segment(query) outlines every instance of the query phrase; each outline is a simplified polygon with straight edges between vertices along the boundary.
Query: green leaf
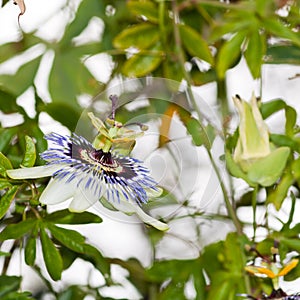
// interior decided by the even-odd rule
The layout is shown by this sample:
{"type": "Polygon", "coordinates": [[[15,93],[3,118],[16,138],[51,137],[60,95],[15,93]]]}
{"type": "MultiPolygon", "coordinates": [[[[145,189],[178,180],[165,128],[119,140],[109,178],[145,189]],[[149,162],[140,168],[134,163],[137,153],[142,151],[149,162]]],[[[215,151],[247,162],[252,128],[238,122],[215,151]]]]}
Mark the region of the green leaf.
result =
{"type": "Polygon", "coordinates": [[[121,49],[126,49],[132,47],[134,47],[141,50],[146,49],[150,47],[158,41],[160,36],[159,35],[158,26],[147,23],[139,23],[141,24],[131,26],[131,27],[127,28],[120,32],[115,38],[113,42],[114,47],[121,49]]]}
{"type": "Polygon", "coordinates": [[[32,138],[26,135],[25,138],[25,154],[23,160],[21,164],[24,167],[30,167],[34,166],[36,158],[36,153],[35,144],[32,138]]]}
{"type": "Polygon", "coordinates": [[[197,298],[200,299],[207,299],[206,282],[203,272],[198,269],[196,270],[195,270],[193,275],[194,277],[194,286],[197,294],[197,298]]]}
{"type": "Polygon", "coordinates": [[[3,241],[10,239],[18,239],[22,237],[26,234],[30,232],[36,224],[37,220],[35,219],[28,219],[26,220],[25,220],[15,224],[11,224],[7,225],[4,229],[0,234],[0,240],[3,241]]]}
{"type": "Polygon", "coordinates": [[[18,186],[14,186],[8,190],[2,197],[1,195],[0,202],[0,220],[5,215],[9,208],[17,192],[18,188],[18,186]]]}
{"type": "Polygon", "coordinates": [[[13,167],[9,159],[1,152],[0,153],[0,165],[4,167],[5,170],[13,169],[13,167]]]}
{"type": "Polygon", "coordinates": [[[17,112],[19,109],[19,107],[16,102],[16,97],[10,93],[0,90],[0,111],[2,111],[4,113],[10,113],[17,112]]]}
{"type": "Polygon", "coordinates": [[[35,300],[33,299],[35,298],[31,297],[31,293],[29,292],[12,292],[8,294],[3,297],[1,297],[1,300],[35,300]]]}
{"type": "Polygon", "coordinates": [[[279,64],[286,64],[299,65],[300,63],[300,50],[299,46],[287,45],[273,45],[275,46],[268,47],[265,61],[266,63],[279,64]]]}
{"type": "Polygon", "coordinates": [[[186,123],[186,127],[188,132],[192,137],[193,141],[196,146],[201,146],[203,145],[203,141],[202,136],[200,133],[204,130],[203,129],[200,124],[199,121],[193,118],[192,118],[186,123]]]}
{"type": "Polygon", "coordinates": [[[266,37],[260,33],[258,29],[253,32],[252,33],[249,38],[247,48],[244,54],[249,68],[253,77],[255,78],[259,78],[260,76],[261,70],[261,66],[263,61],[263,57],[265,53],[266,49],[265,40],[266,37]]]}
{"type": "Polygon", "coordinates": [[[228,274],[224,272],[219,272],[215,274],[219,277],[219,281],[217,283],[213,283],[210,288],[210,292],[209,292],[207,300],[232,300],[234,299],[230,297],[230,295],[234,289],[233,287],[234,283],[232,279],[233,278],[228,277],[228,274]]]}
{"type": "Polygon", "coordinates": [[[160,299],[165,300],[171,299],[182,300],[186,300],[186,297],[184,293],[185,286],[185,282],[181,282],[171,281],[165,288],[161,290],[160,295],[160,299]]]}
{"type": "Polygon", "coordinates": [[[0,152],[6,152],[9,147],[10,143],[17,132],[17,127],[13,127],[9,128],[0,128],[0,152]]]}
{"type": "Polygon", "coordinates": [[[298,262],[298,265],[284,276],[284,280],[287,281],[293,281],[299,278],[300,278],[300,265],[298,262]]]}
{"type": "Polygon", "coordinates": [[[76,12],[76,14],[74,20],[66,27],[64,35],[60,43],[60,45],[63,49],[65,47],[70,43],[71,43],[73,38],[79,35],[87,26],[89,22],[92,17],[97,15],[101,15],[102,12],[105,12],[105,6],[106,6],[104,2],[96,0],[89,0],[87,1],[82,1],[79,6],[76,12]]]}
{"type": "Polygon", "coordinates": [[[38,57],[28,62],[21,66],[15,75],[0,75],[0,83],[5,87],[7,91],[16,96],[20,95],[24,92],[32,85],[37,72],[38,68],[40,64],[41,56],[38,57]]]}
{"type": "Polygon", "coordinates": [[[148,75],[153,71],[159,66],[163,59],[163,58],[160,45],[159,46],[158,44],[146,51],[146,53],[145,53],[141,51],[138,53],[134,55],[125,62],[122,68],[122,71],[125,76],[132,77],[142,77],[148,75]]]}
{"type": "MultiPolygon", "coordinates": [[[[177,260],[173,259],[175,260],[156,261],[150,269],[146,271],[146,273],[152,281],[157,282],[162,282],[165,280],[170,278],[178,282],[187,281],[189,278],[195,267],[199,265],[199,260],[177,260]]],[[[200,270],[200,265],[199,268],[200,270]]]]}
{"type": "Polygon", "coordinates": [[[6,252],[0,251],[0,257],[6,256],[4,257],[10,257],[11,255],[11,253],[10,252],[6,252]]]}
{"type": "Polygon", "coordinates": [[[263,186],[270,186],[274,184],[278,180],[282,173],[286,165],[288,158],[290,154],[290,148],[286,147],[280,147],[275,150],[265,157],[253,163],[250,167],[247,173],[248,178],[253,182],[258,183],[263,186]]]}
{"type": "Polygon", "coordinates": [[[78,253],[77,253],[62,245],[60,245],[60,253],[62,257],[63,263],[63,269],[65,270],[69,268],[78,257],[78,253]]]}
{"type": "Polygon", "coordinates": [[[75,109],[67,103],[60,102],[58,103],[50,103],[45,106],[45,112],[46,112],[54,119],[71,130],[72,131],[74,131],[77,125],[78,121],[80,117],[80,113],[78,109],[75,109]]]}
{"type": "Polygon", "coordinates": [[[293,43],[299,47],[300,45],[300,40],[299,36],[284,24],[279,21],[278,19],[272,18],[265,18],[263,21],[263,25],[266,30],[272,34],[277,37],[280,37],[289,40],[293,43]]]}
{"type": "Polygon", "coordinates": [[[245,38],[245,33],[241,31],[236,34],[229,40],[224,43],[220,49],[217,57],[216,68],[217,74],[220,79],[223,79],[225,76],[225,74],[228,69],[233,67],[237,62],[241,54],[241,46],[245,38]]]}
{"type": "Polygon", "coordinates": [[[291,169],[291,173],[296,181],[297,181],[298,185],[300,184],[300,158],[298,158],[293,161],[292,160],[291,169]]]}
{"type": "Polygon", "coordinates": [[[48,272],[51,278],[55,281],[61,279],[61,274],[63,270],[63,265],[62,258],[58,250],[55,246],[54,244],[48,236],[44,228],[42,226],[40,229],[40,234],[42,250],[45,263],[48,272]]]}
{"type": "Polygon", "coordinates": [[[275,99],[277,100],[268,101],[268,102],[261,103],[260,109],[263,119],[266,119],[273,114],[281,110],[286,108],[286,104],[283,100],[279,99],[275,99]]]}
{"type": "Polygon", "coordinates": [[[36,237],[31,235],[28,239],[26,243],[25,250],[25,261],[27,265],[33,266],[36,258],[36,237]]]}
{"type": "Polygon", "coordinates": [[[290,251],[296,251],[300,253],[300,241],[299,239],[295,239],[282,238],[280,239],[280,243],[281,243],[289,248],[290,251]]]}
{"type": "Polygon", "coordinates": [[[242,178],[244,180],[251,186],[255,186],[255,183],[251,181],[248,177],[246,173],[243,172],[243,171],[237,163],[233,160],[233,156],[231,154],[227,149],[225,153],[226,166],[228,170],[231,175],[238,178],[242,178]]]}
{"type": "Polygon", "coordinates": [[[210,51],[209,47],[207,43],[198,32],[191,27],[182,24],[179,27],[180,34],[183,44],[187,51],[191,56],[195,56],[211,64],[211,66],[214,62],[213,57],[210,51]]]}
{"type": "Polygon", "coordinates": [[[49,79],[49,89],[53,103],[64,103],[69,106],[78,112],[76,115],[81,111],[80,107],[76,100],[77,95],[81,94],[83,91],[83,87],[87,87],[95,81],[94,77],[90,74],[86,68],[81,60],[81,57],[75,53],[70,51],[68,52],[61,52],[57,51],[54,60],[50,74],[49,79]]]}
{"type": "Polygon", "coordinates": [[[22,277],[1,275],[0,278],[0,295],[1,299],[7,294],[13,291],[19,290],[21,282],[21,278],[22,277]]]}
{"type": "Polygon", "coordinates": [[[13,56],[18,55],[22,52],[44,41],[33,34],[35,32],[29,33],[22,32],[22,39],[18,39],[17,41],[4,44],[3,43],[0,47],[0,61],[1,63],[9,59],[15,57],[13,56]]]}
{"type": "MultiPolygon", "coordinates": [[[[69,287],[58,296],[57,300],[82,300],[87,298],[85,296],[89,295],[88,294],[82,290],[79,286],[75,285],[77,286],[71,286],[69,287]]],[[[104,300],[108,298],[102,298],[102,297],[100,298],[104,300]]]]}
{"type": "Polygon", "coordinates": [[[147,1],[134,1],[132,0],[127,2],[127,4],[130,11],[134,14],[138,16],[142,16],[147,18],[150,21],[154,23],[158,23],[158,9],[156,5],[151,1],[145,0],[147,1]]]}
{"type": "Polygon", "coordinates": [[[270,134],[270,140],[276,145],[282,147],[282,146],[286,146],[290,148],[295,151],[298,151],[299,147],[299,143],[297,142],[293,139],[286,135],[280,134],[270,134]]]}
{"type": "Polygon", "coordinates": [[[70,249],[76,252],[80,253],[84,253],[84,245],[85,239],[81,234],[76,231],[58,227],[49,223],[46,226],[50,231],[53,237],[56,239],[65,246],[70,249]]]}
{"type": "Polygon", "coordinates": [[[94,214],[89,212],[75,213],[71,212],[67,209],[63,210],[62,210],[54,212],[46,216],[45,218],[48,222],[52,222],[58,224],[84,224],[97,223],[101,223],[102,219],[98,216],[94,214]]]}
{"type": "Polygon", "coordinates": [[[96,248],[91,245],[87,244],[83,244],[84,248],[84,251],[82,255],[81,256],[82,258],[91,262],[103,275],[106,280],[109,280],[110,276],[110,266],[108,262],[102,255],[97,248],[96,248]]]}
{"type": "Polygon", "coordinates": [[[3,0],[1,6],[2,7],[8,3],[10,1],[8,0],[3,0]]]}
{"type": "Polygon", "coordinates": [[[287,193],[289,189],[295,180],[293,176],[290,172],[286,172],[282,177],[280,181],[270,193],[267,198],[267,203],[273,203],[276,209],[279,210],[284,200],[286,199],[287,193]]]}
{"type": "MultiPolygon", "coordinates": [[[[35,138],[36,142],[36,145],[35,143],[37,153],[40,153],[44,152],[47,148],[47,142],[44,138],[44,134],[41,130],[41,129],[36,125],[32,127],[30,134],[35,138]]],[[[37,165],[45,164],[44,163],[44,162],[40,157],[38,154],[37,159],[37,165]]]]}
{"type": "Polygon", "coordinates": [[[286,135],[292,137],[294,136],[294,128],[296,124],[297,118],[297,113],[295,109],[290,106],[287,105],[285,110],[285,114],[286,122],[285,127],[286,135]]]}
{"type": "MultiPolygon", "coordinates": [[[[171,191],[164,189],[163,188],[163,193],[158,197],[160,198],[149,199],[149,201],[145,204],[143,204],[143,209],[148,210],[161,207],[168,205],[173,205],[178,204],[177,198],[176,197],[171,191]]],[[[160,233],[162,232],[155,230],[154,230],[155,232],[160,233]]]]}
{"type": "MultiPolygon", "coordinates": [[[[167,56],[163,62],[163,74],[164,78],[169,78],[167,79],[178,81],[176,82],[181,82],[184,77],[183,69],[182,68],[180,64],[178,64],[178,63],[174,57],[168,56],[167,56]]],[[[197,73],[199,73],[199,70],[197,70],[197,73]]]]}
{"type": "Polygon", "coordinates": [[[177,110],[176,110],[179,115],[180,119],[184,124],[186,127],[188,132],[192,137],[193,142],[196,146],[200,146],[204,145],[207,149],[211,149],[211,142],[207,133],[204,127],[202,126],[201,125],[199,121],[191,116],[190,112],[188,112],[182,108],[177,106],[177,110]]]}

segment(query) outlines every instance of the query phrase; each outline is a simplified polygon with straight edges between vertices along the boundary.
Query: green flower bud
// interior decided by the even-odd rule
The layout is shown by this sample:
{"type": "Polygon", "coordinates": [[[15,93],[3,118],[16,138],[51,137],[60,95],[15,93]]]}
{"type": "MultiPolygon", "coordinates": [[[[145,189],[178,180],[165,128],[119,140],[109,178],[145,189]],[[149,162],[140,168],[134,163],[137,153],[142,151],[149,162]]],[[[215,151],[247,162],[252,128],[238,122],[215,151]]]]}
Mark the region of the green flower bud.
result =
{"type": "Polygon", "coordinates": [[[276,182],[281,176],[286,164],[291,151],[289,147],[280,147],[275,149],[271,147],[269,140],[269,133],[266,125],[259,110],[255,96],[253,95],[250,103],[248,103],[237,96],[233,98],[235,104],[238,110],[240,118],[240,123],[238,128],[239,132],[239,136],[232,160],[227,152],[226,157],[227,165],[230,172],[233,176],[242,178],[252,185],[258,184],[262,186],[270,186],[276,182]]]}
{"type": "Polygon", "coordinates": [[[249,168],[257,159],[265,157],[271,153],[268,128],[264,122],[260,112],[258,108],[257,101],[254,95],[253,95],[250,103],[243,100],[238,97],[234,97],[233,100],[238,110],[240,118],[239,131],[239,136],[236,148],[234,152],[234,161],[239,164],[243,171],[247,172],[249,168]]]}

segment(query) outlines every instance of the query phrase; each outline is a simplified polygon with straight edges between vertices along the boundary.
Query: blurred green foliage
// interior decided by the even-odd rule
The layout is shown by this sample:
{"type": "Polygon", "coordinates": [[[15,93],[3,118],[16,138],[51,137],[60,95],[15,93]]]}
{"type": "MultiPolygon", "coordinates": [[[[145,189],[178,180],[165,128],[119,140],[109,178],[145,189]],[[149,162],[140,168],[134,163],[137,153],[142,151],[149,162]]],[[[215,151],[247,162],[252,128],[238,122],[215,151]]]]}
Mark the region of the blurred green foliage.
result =
{"type": "MultiPolygon", "coordinates": [[[[14,252],[23,248],[25,263],[33,268],[46,283],[44,289],[35,294],[35,298],[40,299],[47,293],[51,293],[59,300],[83,299],[87,294],[97,299],[111,299],[101,295],[101,287],[72,285],[58,292],[53,286],[53,281],[61,280],[63,271],[68,269],[78,257],[89,262],[103,275],[107,287],[117,284],[111,279],[110,266],[116,264],[128,271],[128,279],[144,299],[168,300],[187,299],[186,290],[188,285],[192,286],[195,299],[222,300],[238,299],[237,293],[251,293],[260,298],[263,292],[269,294],[272,290],[271,280],[247,275],[243,267],[255,259],[256,253],[246,251],[247,245],[255,245],[255,249],[264,256],[270,255],[271,247],[278,243],[279,254],[282,261],[293,252],[299,258],[300,248],[300,223],[295,223],[294,213],[300,184],[299,162],[300,144],[296,110],[280,99],[261,104],[260,110],[264,120],[283,109],[286,120],[283,134],[270,134],[270,140],[275,147],[289,147],[291,151],[281,177],[272,187],[264,187],[248,181],[249,187],[237,200],[232,198],[233,193],[222,190],[229,215],[211,215],[196,211],[186,217],[196,219],[207,218],[214,220],[221,218],[227,222],[233,222],[236,228],[223,241],[216,241],[203,247],[196,258],[187,260],[169,259],[159,260],[154,253],[160,241],[170,234],[158,232],[151,228],[145,228],[145,233],[151,241],[154,255],[151,266],[146,268],[136,259],[123,260],[118,258],[104,257],[100,250],[93,246],[76,230],[59,226],[98,223],[103,222],[100,217],[88,212],[75,214],[65,210],[49,213],[38,202],[39,195],[47,183],[47,179],[20,181],[12,180],[7,177],[5,171],[9,169],[43,164],[38,154],[44,151],[47,146],[40,128],[40,114],[45,112],[73,132],[84,108],[79,104],[78,97],[83,94],[95,96],[106,89],[115,78],[159,77],[179,81],[185,80],[190,85],[200,86],[215,81],[218,87],[218,99],[225,124],[229,111],[226,96],[226,72],[245,58],[253,78],[261,78],[262,64],[300,64],[299,1],[269,0],[242,0],[221,2],[216,0],[160,0],[83,0],[68,22],[60,39],[50,42],[45,38],[36,36],[36,31],[23,33],[20,40],[0,45],[0,62],[4,62],[31,49],[37,45],[43,45],[44,49],[39,55],[23,64],[14,75],[0,74],[0,110],[4,115],[17,114],[23,118],[22,123],[14,127],[6,127],[3,122],[0,128],[0,208],[1,226],[0,241],[14,240],[9,252],[1,252],[3,259],[2,273],[0,277],[0,299],[33,299],[28,292],[20,292],[21,277],[8,276],[7,271],[14,252]],[[260,225],[266,232],[265,237],[256,244],[255,230],[258,224],[253,218],[254,236],[246,236],[242,231],[247,225],[237,218],[236,209],[243,207],[252,208],[254,216],[257,207],[272,205],[279,211],[292,188],[293,192],[288,221],[278,219],[282,226],[276,230],[269,225],[266,216],[260,225]],[[107,82],[99,82],[85,64],[85,59],[101,53],[108,54],[114,63],[107,82]],[[42,59],[50,50],[54,55],[48,80],[51,103],[39,95],[36,79],[42,59]],[[103,20],[104,28],[99,41],[79,44],[74,41],[95,17],[103,20]],[[35,116],[31,118],[17,100],[26,90],[34,90],[35,116]],[[45,274],[37,261],[37,251],[42,253],[45,266],[51,280],[45,274]],[[266,193],[264,198],[256,203],[258,192],[266,193]],[[205,62],[208,67],[203,70],[198,66],[205,62]]],[[[185,103],[187,109],[183,109],[179,100],[164,105],[159,100],[150,102],[148,109],[140,108],[133,112],[122,107],[119,116],[122,121],[149,112],[172,117],[176,112],[196,147],[204,147],[214,164],[210,149],[216,136],[225,137],[227,166],[230,174],[247,180],[236,167],[231,159],[237,140],[237,132],[231,135],[225,131],[221,135],[212,124],[203,124],[199,114],[196,119],[192,111],[198,111],[194,103],[185,103]]],[[[178,203],[175,196],[164,191],[168,199],[162,205],[176,205],[188,208],[188,202],[178,203]]],[[[300,264],[284,277],[290,282],[300,277],[300,264]]],[[[161,118],[161,130],[164,136],[168,134],[169,124],[161,118]]],[[[161,139],[158,147],[165,148],[169,139],[161,139]]],[[[149,202],[148,209],[156,206],[155,202],[149,202]]],[[[2,1],[2,6],[12,4],[8,1],[2,1]]],[[[167,220],[176,223],[176,217],[167,220]]]]}

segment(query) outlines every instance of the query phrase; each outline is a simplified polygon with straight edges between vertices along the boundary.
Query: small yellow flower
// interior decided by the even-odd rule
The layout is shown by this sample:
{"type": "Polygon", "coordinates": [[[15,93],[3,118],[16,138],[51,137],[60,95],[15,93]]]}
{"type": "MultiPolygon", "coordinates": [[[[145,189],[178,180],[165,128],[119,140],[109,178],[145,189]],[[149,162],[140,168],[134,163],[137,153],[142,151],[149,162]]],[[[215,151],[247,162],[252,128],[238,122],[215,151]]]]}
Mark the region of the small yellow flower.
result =
{"type": "Polygon", "coordinates": [[[265,275],[269,278],[272,279],[276,279],[279,277],[284,276],[288,273],[294,268],[296,267],[299,261],[298,259],[292,259],[288,264],[283,267],[284,268],[278,269],[275,264],[276,263],[268,263],[266,267],[248,266],[245,267],[245,270],[250,273],[254,275],[265,275]]]}

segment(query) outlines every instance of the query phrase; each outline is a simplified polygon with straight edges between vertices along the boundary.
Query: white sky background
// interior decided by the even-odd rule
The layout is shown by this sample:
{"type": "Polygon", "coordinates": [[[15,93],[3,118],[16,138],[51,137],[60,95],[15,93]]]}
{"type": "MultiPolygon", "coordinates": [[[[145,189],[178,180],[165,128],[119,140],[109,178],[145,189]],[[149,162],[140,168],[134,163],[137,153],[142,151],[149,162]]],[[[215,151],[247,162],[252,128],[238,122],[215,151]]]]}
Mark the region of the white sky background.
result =
{"type": "MultiPolygon", "coordinates": [[[[89,225],[81,226],[80,231],[86,235],[91,242],[98,245],[105,255],[126,259],[130,257],[136,257],[146,265],[149,264],[151,255],[148,240],[144,237],[141,227],[134,224],[128,224],[121,222],[113,219],[109,216],[103,215],[104,221],[100,226],[89,225]]],[[[66,0],[26,0],[27,11],[20,19],[21,28],[27,33],[39,28],[38,35],[51,41],[60,38],[63,32],[62,28],[67,24],[70,13],[79,4],[80,0],[73,0],[71,6],[65,8],[66,0]]],[[[289,78],[300,72],[300,67],[285,65],[263,66],[263,81],[262,100],[265,101],[276,98],[282,98],[290,105],[294,106],[300,116],[300,91],[299,84],[300,78],[289,80],[289,78]]],[[[259,82],[253,80],[243,60],[239,65],[228,73],[228,99],[238,93],[243,99],[250,99],[252,92],[259,96],[259,82]]],[[[0,44],[17,40],[20,35],[20,29],[17,20],[20,9],[11,2],[0,10],[0,44]]],[[[170,239],[165,239],[160,248],[162,250],[161,257],[175,256],[182,258],[195,256],[195,250],[187,251],[186,245],[173,244],[170,239]],[[184,257],[178,256],[178,252],[185,253],[184,257]]],[[[87,278],[83,273],[88,274],[90,266],[79,261],[74,267],[64,273],[63,280],[69,284],[78,283],[78,269],[82,278],[87,278]]],[[[214,83],[195,89],[210,106],[216,108],[216,93],[214,83]]],[[[215,227],[203,226],[203,232],[205,243],[212,242],[212,238],[223,238],[231,228],[223,225],[218,230],[218,236],[215,227]]],[[[137,299],[137,293],[125,283],[126,288],[111,289],[107,296],[114,296],[121,295],[130,299],[137,299]]],[[[279,130],[284,114],[278,113],[267,122],[273,130],[279,130]]],[[[14,72],[19,63],[15,61],[14,63],[0,65],[0,73],[14,72]]],[[[94,71],[98,76],[106,76],[96,71],[100,69],[110,68],[107,59],[98,59],[97,67],[94,71]]],[[[58,128],[58,124],[53,124],[52,119],[45,116],[45,131],[51,131],[58,128]]],[[[185,229],[191,226],[186,220],[175,224],[171,231],[177,232],[181,228],[185,229]]],[[[40,76],[40,91],[47,94],[45,83],[46,79],[40,76]]],[[[31,286],[30,282],[35,282],[36,275],[30,273],[30,277],[24,284],[24,288],[31,286]]],[[[124,281],[122,271],[116,267],[114,274],[120,281],[124,281]]],[[[289,284],[285,286],[290,293],[298,290],[295,286],[289,284]]],[[[101,24],[95,25],[90,31],[99,34],[101,24]]],[[[30,106],[30,90],[27,98],[26,94],[22,99],[30,106]]],[[[182,133],[175,123],[173,130],[174,135],[182,133]]],[[[96,273],[92,279],[94,283],[102,280],[96,273]]],[[[11,272],[20,272],[17,259],[16,266],[11,272]]],[[[21,270],[30,272],[28,267],[24,265],[21,270]]],[[[205,176],[199,175],[203,183],[205,176]]],[[[222,148],[218,146],[217,152],[222,148]]],[[[98,209],[93,211],[98,214],[98,209]]],[[[63,282],[58,284],[63,287],[63,282]]],[[[0,120],[4,116],[0,114],[0,120]]],[[[251,228],[248,233],[251,234],[251,228]]]]}

